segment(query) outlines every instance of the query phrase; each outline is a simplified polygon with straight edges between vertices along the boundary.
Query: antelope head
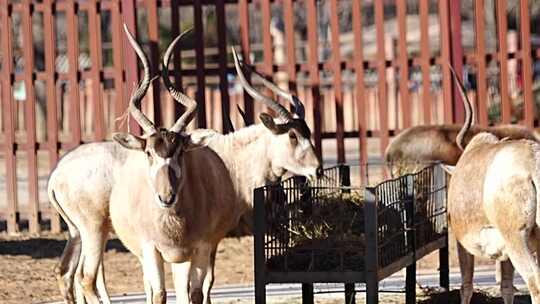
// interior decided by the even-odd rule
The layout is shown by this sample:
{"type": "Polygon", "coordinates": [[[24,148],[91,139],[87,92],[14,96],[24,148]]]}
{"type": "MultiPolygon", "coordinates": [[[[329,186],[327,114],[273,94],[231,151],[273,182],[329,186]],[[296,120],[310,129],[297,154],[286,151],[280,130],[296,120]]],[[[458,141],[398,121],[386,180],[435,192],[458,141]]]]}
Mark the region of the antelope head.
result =
{"type": "Polygon", "coordinates": [[[125,148],[141,151],[146,155],[147,176],[146,177],[153,192],[156,204],[162,208],[172,208],[176,202],[176,196],[184,180],[182,172],[183,164],[183,152],[198,146],[192,142],[190,136],[184,133],[186,126],[194,117],[197,107],[196,102],[173,88],[170,82],[167,68],[172,51],[177,43],[185,33],[178,36],[169,46],[164,56],[162,73],[166,85],[175,100],[185,106],[186,110],[171,128],[156,127],[140,109],[142,100],[151,83],[149,61],[141,47],[124,24],[124,29],[131,45],[134,49],[144,68],[144,75],[137,89],[131,96],[129,107],[130,113],[143,130],[144,136],[139,136],[128,133],[117,133],[113,135],[113,139],[125,148]]]}
{"type": "Polygon", "coordinates": [[[323,172],[320,160],[316,154],[314,146],[311,140],[311,132],[304,119],[305,113],[304,107],[302,103],[297,97],[290,93],[285,91],[266,79],[255,71],[252,71],[252,76],[280,97],[284,98],[290,102],[295,110],[293,114],[276,101],[262,94],[256,90],[249,84],[244,75],[241,65],[244,66],[240,61],[234,48],[232,48],[235,66],[240,81],[243,87],[250,96],[266,105],[270,108],[278,115],[278,119],[274,120],[269,114],[261,113],[259,117],[264,126],[272,132],[271,142],[268,148],[272,162],[272,170],[277,176],[281,176],[287,171],[297,175],[303,175],[310,179],[314,179],[322,175],[323,172]]]}

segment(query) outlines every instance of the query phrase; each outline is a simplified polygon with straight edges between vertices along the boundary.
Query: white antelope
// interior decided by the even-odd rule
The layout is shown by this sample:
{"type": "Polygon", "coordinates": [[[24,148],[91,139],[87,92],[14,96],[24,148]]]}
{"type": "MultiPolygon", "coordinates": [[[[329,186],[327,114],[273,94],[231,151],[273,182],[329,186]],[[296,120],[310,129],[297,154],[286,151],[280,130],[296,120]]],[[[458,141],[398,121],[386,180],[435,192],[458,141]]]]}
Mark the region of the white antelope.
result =
{"type": "MultiPolygon", "coordinates": [[[[473,137],[463,152],[452,172],[448,193],[448,217],[450,226],[458,242],[458,253],[462,278],[461,295],[461,304],[469,304],[473,291],[474,256],[488,257],[501,262],[501,292],[505,303],[512,303],[514,294],[513,281],[514,266],[528,286],[533,303],[540,303],[540,268],[535,258],[535,252],[539,243],[540,205],[540,145],[534,141],[498,139],[494,134],[483,132],[473,137]]],[[[454,71],[452,71],[460,89],[466,110],[466,120],[459,134],[465,135],[473,123],[472,112],[472,105],[465,94],[464,89],[454,71]]],[[[458,136],[456,140],[463,147],[463,136],[458,136]]]]}
{"type": "MultiPolygon", "coordinates": [[[[63,297],[69,303],[73,302],[73,286],[77,287],[83,281],[83,275],[75,276],[77,269],[87,268],[85,255],[91,255],[90,259],[99,261],[99,272],[86,275],[85,286],[97,279],[97,290],[103,303],[110,303],[105,284],[102,259],[104,244],[108,238],[109,226],[109,200],[113,186],[116,184],[115,174],[125,162],[127,151],[114,142],[103,142],[83,145],[65,155],[51,174],[49,182],[49,196],[52,203],[67,223],[70,231],[69,239],[56,271],[63,297]],[[81,250],[82,245],[96,250],[81,250]],[[73,178],[74,173],[87,179],[73,178]]],[[[321,173],[320,164],[310,140],[310,132],[303,119],[303,106],[296,98],[267,81],[262,82],[278,94],[288,99],[295,107],[295,117],[276,102],[260,94],[244,81],[242,81],[248,92],[257,100],[263,101],[280,115],[280,122],[276,122],[265,113],[260,116],[263,123],[241,129],[235,132],[223,135],[211,130],[194,130],[191,135],[192,140],[202,143],[206,142],[210,148],[216,152],[224,163],[232,178],[236,199],[240,201],[242,206],[247,206],[243,220],[249,224],[251,220],[252,192],[254,188],[276,180],[287,173],[299,174],[312,178],[321,173]]],[[[213,268],[209,267],[203,290],[207,299],[213,282],[213,268]]],[[[171,43],[164,57],[164,66],[168,66],[170,56],[175,45],[181,39],[177,38],[171,43]]],[[[172,94],[178,95],[165,75],[164,81],[172,94]]],[[[236,60],[236,69],[240,71],[240,63],[236,60]]],[[[213,266],[215,255],[215,249],[211,261],[213,266]]]]}

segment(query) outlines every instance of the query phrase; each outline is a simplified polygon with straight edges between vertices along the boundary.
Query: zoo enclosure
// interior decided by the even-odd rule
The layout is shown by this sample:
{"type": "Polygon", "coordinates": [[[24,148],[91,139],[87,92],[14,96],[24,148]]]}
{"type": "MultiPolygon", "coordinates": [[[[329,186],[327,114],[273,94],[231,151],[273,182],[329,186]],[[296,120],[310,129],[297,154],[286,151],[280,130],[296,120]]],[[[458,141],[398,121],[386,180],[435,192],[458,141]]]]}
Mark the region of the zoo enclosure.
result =
{"type": "MultiPolygon", "coordinates": [[[[322,155],[322,139],[335,140],[338,162],[346,161],[346,138],[357,138],[361,163],[368,159],[368,138],[376,139],[381,154],[391,137],[402,129],[416,124],[460,122],[464,114],[451,80],[448,65],[452,64],[459,73],[464,72],[477,103],[480,124],[517,121],[531,127],[537,124],[534,100],[536,67],[540,58],[538,5],[535,1],[473,0],[340,1],[248,0],[110,0],[62,1],[0,0],[1,130],[0,230],[14,232],[27,228],[35,234],[43,228],[60,231],[59,217],[50,207],[44,190],[48,174],[63,152],[84,142],[107,139],[113,130],[125,130],[126,126],[114,119],[124,114],[129,96],[139,75],[136,57],[124,38],[121,26],[123,21],[137,34],[150,56],[153,71],[158,71],[160,54],[171,38],[188,27],[194,27],[194,38],[174,56],[175,83],[200,102],[195,126],[212,128],[226,132],[231,129],[227,117],[238,127],[243,125],[235,108],[237,104],[245,109],[249,124],[256,121],[256,114],[264,109],[241,91],[235,77],[229,47],[235,45],[247,62],[282,86],[296,92],[306,105],[308,125],[312,126],[317,150],[322,155]]],[[[158,82],[154,82],[144,104],[147,112],[159,124],[169,125],[182,109],[170,99],[158,82]]]]}

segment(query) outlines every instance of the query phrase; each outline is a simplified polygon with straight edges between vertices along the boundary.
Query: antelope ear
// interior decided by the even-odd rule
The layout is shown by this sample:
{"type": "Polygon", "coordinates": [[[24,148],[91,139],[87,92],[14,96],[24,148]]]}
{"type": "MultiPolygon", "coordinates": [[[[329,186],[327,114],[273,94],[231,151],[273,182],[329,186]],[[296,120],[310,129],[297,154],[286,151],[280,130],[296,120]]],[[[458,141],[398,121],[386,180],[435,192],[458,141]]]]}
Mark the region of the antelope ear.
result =
{"type": "Polygon", "coordinates": [[[188,137],[190,139],[186,141],[187,146],[188,145],[194,145],[207,146],[212,139],[217,135],[219,134],[219,133],[213,130],[205,129],[197,129],[190,133],[188,137]]]}
{"type": "Polygon", "coordinates": [[[186,151],[190,151],[195,150],[206,147],[209,143],[210,141],[217,132],[210,130],[206,130],[202,132],[195,132],[192,134],[185,136],[184,139],[183,150],[186,151]]]}
{"type": "Polygon", "coordinates": [[[446,165],[445,164],[441,164],[441,166],[449,175],[453,175],[454,171],[456,166],[446,165]]]}
{"type": "Polygon", "coordinates": [[[114,133],[113,136],[113,140],[115,141],[125,148],[129,149],[138,150],[144,150],[146,143],[146,139],[127,133],[114,133]]]}
{"type": "Polygon", "coordinates": [[[289,128],[286,127],[286,124],[276,124],[273,118],[269,114],[265,113],[260,113],[259,117],[265,127],[275,134],[282,134],[288,131],[289,128]]]}

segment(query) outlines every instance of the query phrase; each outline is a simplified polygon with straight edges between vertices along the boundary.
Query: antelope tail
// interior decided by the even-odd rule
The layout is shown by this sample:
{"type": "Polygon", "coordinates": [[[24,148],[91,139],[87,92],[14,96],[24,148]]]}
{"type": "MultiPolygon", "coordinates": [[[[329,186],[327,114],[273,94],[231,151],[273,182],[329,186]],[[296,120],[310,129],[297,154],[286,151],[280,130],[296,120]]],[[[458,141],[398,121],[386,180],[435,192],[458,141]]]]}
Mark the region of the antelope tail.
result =
{"type": "Polygon", "coordinates": [[[456,142],[459,148],[463,151],[464,149],[464,139],[466,134],[472,126],[474,122],[473,119],[473,113],[474,109],[471,102],[466,95],[466,91],[462,83],[458,77],[455,71],[451,65],[449,65],[450,70],[459,90],[465,110],[465,121],[463,126],[456,137],[456,142]]]}

